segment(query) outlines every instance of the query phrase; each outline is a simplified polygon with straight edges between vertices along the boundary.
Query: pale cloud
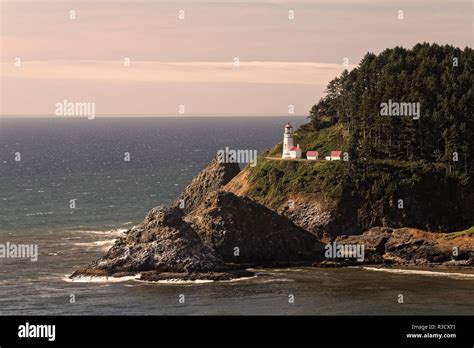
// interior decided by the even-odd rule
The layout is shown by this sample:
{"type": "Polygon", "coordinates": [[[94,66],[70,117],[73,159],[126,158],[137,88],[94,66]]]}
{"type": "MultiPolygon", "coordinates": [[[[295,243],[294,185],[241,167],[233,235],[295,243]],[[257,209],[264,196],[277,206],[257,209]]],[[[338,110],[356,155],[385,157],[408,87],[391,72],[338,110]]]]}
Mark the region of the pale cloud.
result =
{"type": "Polygon", "coordinates": [[[397,46],[411,47],[419,42],[433,42],[461,47],[472,46],[472,2],[467,0],[170,0],[9,0],[0,0],[0,61],[0,114],[47,114],[52,112],[54,104],[62,99],[95,101],[100,114],[175,114],[179,104],[186,104],[186,112],[200,114],[286,114],[289,104],[296,106],[297,113],[305,114],[324,93],[325,85],[344,70],[343,60],[356,65],[367,52],[379,53],[386,48],[397,46]],[[125,68],[122,61],[126,56],[132,59],[131,67],[125,68]],[[68,18],[70,9],[77,10],[77,18],[73,21],[68,18]],[[185,20],[178,20],[178,12],[181,8],[187,12],[185,20]],[[240,57],[241,65],[238,69],[231,64],[234,57],[240,57]],[[22,67],[14,68],[15,57],[21,58],[22,67]],[[295,18],[289,21],[288,12],[291,8],[295,13],[295,18]],[[398,10],[404,10],[404,20],[398,20],[398,10]]]}
{"type": "Polygon", "coordinates": [[[353,69],[353,65],[344,66],[340,64],[309,62],[239,62],[239,66],[234,66],[233,62],[154,62],[132,61],[129,67],[124,66],[124,62],[116,61],[90,61],[74,62],[52,61],[27,61],[22,63],[22,68],[17,68],[11,63],[2,63],[2,77],[26,79],[94,81],[108,81],[194,83],[235,83],[278,84],[293,85],[297,84],[312,85],[324,84],[341,73],[345,69],[353,69]]]}

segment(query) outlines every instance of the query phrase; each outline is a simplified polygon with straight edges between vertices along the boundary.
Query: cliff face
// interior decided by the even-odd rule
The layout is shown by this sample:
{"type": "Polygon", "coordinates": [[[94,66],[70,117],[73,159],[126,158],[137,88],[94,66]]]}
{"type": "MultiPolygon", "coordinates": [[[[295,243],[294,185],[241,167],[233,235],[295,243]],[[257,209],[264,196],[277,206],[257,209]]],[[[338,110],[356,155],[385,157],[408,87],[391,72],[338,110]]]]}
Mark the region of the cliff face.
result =
{"type": "Polygon", "coordinates": [[[323,245],[314,235],[295,225],[289,220],[279,215],[273,211],[245,197],[238,197],[231,192],[217,191],[208,195],[201,205],[191,214],[186,217],[186,221],[190,222],[203,241],[208,245],[226,262],[230,262],[262,266],[272,266],[289,265],[319,260],[323,258],[323,245]]]}
{"type": "Polygon", "coordinates": [[[183,191],[180,196],[172,205],[172,206],[181,208],[185,213],[189,213],[200,205],[208,193],[216,190],[227,184],[232,179],[240,172],[240,166],[236,163],[219,163],[215,157],[209,165],[196,175],[191,182],[183,191]]]}
{"type": "MultiPolygon", "coordinates": [[[[474,208],[474,194],[468,180],[463,177],[446,176],[444,170],[437,165],[424,162],[400,161],[377,159],[347,161],[293,161],[268,158],[265,154],[258,158],[257,167],[247,167],[226,185],[224,189],[229,192],[250,198],[288,218],[297,225],[321,238],[331,239],[341,235],[356,235],[378,226],[398,228],[407,226],[435,232],[448,232],[467,229],[474,224],[474,216],[471,212],[474,208]]],[[[312,133],[307,131],[306,138],[317,137],[312,133]]]]}
{"type": "Polygon", "coordinates": [[[231,193],[218,190],[238,172],[236,166],[220,164],[215,161],[197,175],[176,202],[170,207],[161,206],[150,210],[142,223],[125,232],[124,236],[118,239],[105,256],[87,266],[80,268],[72,274],[71,278],[83,276],[122,276],[139,274],[142,280],[155,281],[169,279],[181,279],[188,280],[201,279],[222,280],[251,275],[254,273],[244,270],[248,266],[286,266],[321,261],[323,245],[314,236],[273,211],[247,198],[241,198],[231,193]],[[179,209],[180,198],[185,201],[185,209],[179,209]]]}
{"type": "Polygon", "coordinates": [[[252,274],[243,270],[239,267],[224,264],[211,248],[203,244],[198,234],[187,223],[182,220],[183,212],[176,208],[169,208],[160,206],[151,210],[147,215],[143,223],[127,231],[124,237],[119,238],[105,256],[89,265],[78,270],[72,274],[72,278],[79,276],[120,276],[140,274],[140,279],[145,280],[184,279],[228,279],[240,276],[248,276],[252,274]]]}
{"type": "Polygon", "coordinates": [[[250,172],[246,169],[242,171],[223,188],[226,192],[234,193],[237,196],[249,198],[261,204],[274,211],[293,222],[297,226],[311,233],[319,239],[328,240],[328,236],[339,234],[337,233],[350,234],[354,228],[354,222],[347,219],[343,222],[336,219],[337,215],[336,202],[320,192],[309,193],[303,192],[289,192],[285,194],[283,199],[276,199],[273,194],[264,195],[258,194],[253,191],[254,185],[250,178],[250,172]],[[342,227],[343,223],[347,228],[342,227]]]}
{"type": "MultiPolygon", "coordinates": [[[[335,243],[342,245],[348,244],[355,245],[363,245],[365,248],[365,260],[361,263],[378,264],[382,263],[386,264],[413,265],[420,266],[434,264],[443,264],[447,266],[474,266],[474,236],[467,234],[444,234],[428,232],[410,228],[402,228],[398,229],[377,227],[357,236],[343,236],[336,238],[335,243]]],[[[352,260],[351,264],[361,264],[352,260]]],[[[344,264],[348,261],[342,261],[344,264]]]]}
{"type": "Polygon", "coordinates": [[[238,164],[222,164],[215,159],[194,178],[171,207],[159,207],[151,210],[142,223],[126,232],[102,258],[76,271],[72,276],[119,276],[140,274],[140,279],[155,281],[165,279],[210,279],[219,280],[252,275],[244,267],[253,266],[286,266],[307,264],[330,265],[332,261],[337,265],[354,264],[347,260],[329,261],[325,259],[325,243],[335,241],[341,244],[355,244],[365,246],[366,252],[365,263],[426,265],[435,264],[473,266],[474,238],[470,232],[465,235],[439,234],[398,227],[422,224],[428,227],[453,226],[458,216],[464,216],[459,225],[465,225],[473,215],[462,213],[471,206],[469,195],[459,191],[460,185],[452,180],[441,181],[418,164],[395,164],[383,161],[373,162],[362,169],[342,161],[310,162],[282,161],[260,158],[257,166],[240,171],[238,164]],[[464,200],[451,210],[446,207],[456,204],[441,199],[448,191],[464,200]],[[396,202],[401,196],[407,209],[397,209],[396,202]],[[457,247],[457,256],[452,252],[457,247]]]}

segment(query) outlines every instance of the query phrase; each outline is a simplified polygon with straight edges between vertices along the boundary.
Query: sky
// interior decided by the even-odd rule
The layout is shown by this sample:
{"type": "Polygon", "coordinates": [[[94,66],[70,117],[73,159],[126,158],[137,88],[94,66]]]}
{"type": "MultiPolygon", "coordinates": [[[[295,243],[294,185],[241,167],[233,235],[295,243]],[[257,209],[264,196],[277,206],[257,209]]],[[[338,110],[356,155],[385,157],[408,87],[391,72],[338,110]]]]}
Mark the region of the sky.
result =
{"type": "Polygon", "coordinates": [[[0,115],[53,115],[56,103],[65,101],[95,103],[96,114],[104,116],[132,115],[287,115],[294,110],[294,115],[307,115],[311,106],[323,96],[326,84],[345,69],[353,69],[367,52],[379,53],[386,48],[397,46],[410,47],[419,42],[450,44],[458,47],[473,46],[473,6],[470,0],[309,0],[199,1],[119,0],[0,0],[0,115]]]}

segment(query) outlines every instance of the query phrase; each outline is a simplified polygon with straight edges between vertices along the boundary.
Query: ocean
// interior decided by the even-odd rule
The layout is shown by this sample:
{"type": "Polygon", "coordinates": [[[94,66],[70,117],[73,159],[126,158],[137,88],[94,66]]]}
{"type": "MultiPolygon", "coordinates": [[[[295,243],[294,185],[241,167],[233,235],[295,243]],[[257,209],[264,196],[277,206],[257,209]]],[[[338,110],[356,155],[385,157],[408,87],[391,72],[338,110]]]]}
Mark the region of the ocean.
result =
{"type": "MultiPolygon", "coordinates": [[[[26,259],[0,258],[0,315],[125,315],[296,314],[300,315],[429,314],[474,315],[474,273],[464,271],[439,271],[399,270],[383,271],[369,267],[329,269],[312,268],[258,269],[256,277],[225,282],[176,282],[148,283],[130,279],[99,279],[72,283],[67,277],[76,269],[102,256],[122,232],[141,222],[151,207],[170,203],[200,170],[206,166],[218,150],[228,148],[263,151],[281,140],[287,117],[203,117],[129,118],[99,117],[94,120],[80,118],[38,117],[0,118],[0,243],[33,244],[38,245],[39,256],[37,262],[26,259]],[[178,302],[180,295],[184,295],[185,303],[178,302]],[[403,303],[399,303],[399,294],[403,295],[403,303]]],[[[306,122],[306,117],[293,117],[289,119],[295,127],[306,122]]]]}

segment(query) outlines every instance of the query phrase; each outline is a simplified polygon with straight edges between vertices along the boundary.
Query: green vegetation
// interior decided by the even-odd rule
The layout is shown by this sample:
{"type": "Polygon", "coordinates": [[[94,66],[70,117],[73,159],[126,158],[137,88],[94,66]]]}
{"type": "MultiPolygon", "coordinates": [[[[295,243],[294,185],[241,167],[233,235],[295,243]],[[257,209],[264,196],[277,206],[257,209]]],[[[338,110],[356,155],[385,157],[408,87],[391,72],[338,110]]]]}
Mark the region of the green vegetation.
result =
{"type": "Polygon", "coordinates": [[[474,226],[470,227],[470,228],[463,231],[455,232],[446,234],[444,238],[451,239],[462,236],[470,237],[474,237],[474,226]]]}
{"type": "Polygon", "coordinates": [[[423,160],[444,164],[447,174],[469,178],[474,170],[474,76],[472,69],[474,64],[474,51],[467,47],[463,50],[452,46],[423,43],[416,45],[410,50],[399,47],[385,50],[378,55],[367,53],[358,66],[350,72],[345,71],[327,85],[326,96],[311,108],[310,117],[313,130],[319,130],[335,124],[342,125],[351,136],[349,151],[353,159],[365,157],[404,160],[423,160]],[[420,103],[420,119],[408,116],[381,116],[381,105],[390,101],[420,103]],[[457,161],[452,159],[455,153],[459,156],[457,161]]]}
{"type": "MultiPolygon", "coordinates": [[[[458,230],[474,225],[474,190],[472,176],[474,168],[474,77],[472,70],[474,59],[473,49],[425,44],[416,44],[411,50],[398,47],[387,49],[377,56],[371,53],[366,54],[359,66],[350,72],[346,71],[328,84],[327,93],[310,111],[310,122],[295,132],[294,143],[299,143],[304,153],[309,150],[317,150],[323,159],[332,149],[349,153],[349,161],[324,162],[279,161],[260,158],[256,167],[250,169],[250,195],[271,203],[282,202],[292,193],[319,193],[332,200],[338,216],[358,222],[357,230],[362,231],[373,226],[416,227],[434,231],[449,231],[458,230]],[[406,116],[382,116],[380,112],[381,103],[389,101],[420,103],[420,119],[406,116]],[[452,160],[455,153],[458,160],[452,160]]],[[[261,156],[280,156],[282,148],[280,143],[261,156]]]]}
{"type": "Polygon", "coordinates": [[[265,159],[259,159],[257,166],[253,168],[249,167],[250,173],[250,182],[252,189],[250,195],[254,197],[270,197],[273,202],[280,202],[286,200],[289,195],[293,193],[323,193],[334,200],[341,199],[342,190],[342,178],[339,177],[345,172],[341,169],[346,163],[339,161],[316,162],[308,161],[303,162],[293,161],[281,161],[265,159]]]}

